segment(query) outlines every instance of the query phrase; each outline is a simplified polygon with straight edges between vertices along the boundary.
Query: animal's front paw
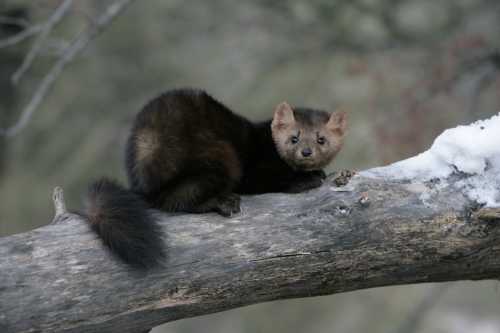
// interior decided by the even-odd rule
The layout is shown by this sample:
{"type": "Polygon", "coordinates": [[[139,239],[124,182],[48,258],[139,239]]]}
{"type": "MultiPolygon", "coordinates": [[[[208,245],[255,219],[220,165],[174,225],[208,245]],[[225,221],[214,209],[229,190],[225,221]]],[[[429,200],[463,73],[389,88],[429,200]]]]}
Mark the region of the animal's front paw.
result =
{"type": "Polygon", "coordinates": [[[225,217],[229,217],[240,212],[240,203],[241,199],[239,195],[232,193],[228,194],[219,198],[216,210],[219,214],[225,217]]]}
{"type": "Polygon", "coordinates": [[[356,173],[355,171],[346,169],[335,173],[335,177],[333,180],[334,184],[338,187],[344,186],[348,184],[350,180],[356,173]]]}

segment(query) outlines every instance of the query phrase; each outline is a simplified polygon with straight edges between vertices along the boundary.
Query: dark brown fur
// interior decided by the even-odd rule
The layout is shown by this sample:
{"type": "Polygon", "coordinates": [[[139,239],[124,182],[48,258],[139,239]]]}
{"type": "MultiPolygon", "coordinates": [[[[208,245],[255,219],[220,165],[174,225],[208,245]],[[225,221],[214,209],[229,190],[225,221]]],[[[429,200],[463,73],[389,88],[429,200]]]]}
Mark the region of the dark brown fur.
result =
{"type": "Polygon", "coordinates": [[[170,91],[149,102],[137,116],[127,147],[127,169],[132,190],[143,196],[155,207],[165,210],[195,212],[216,211],[226,216],[239,211],[237,194],[291,191],[297,188],[297,183],[318,186],[323,175],[320,170],[332,160],[341,148],[345,124],[339,124],[338,114],[332,117],[326,112],[302,108],[293,109],[284,102],[276,110],[274,120],[255,124],[233,113],[226,107],[203,91],[186,89],[170,91]],[[312,153],[307,159],[301,155],[302,149],[310,149],[312,153]],[[290,137],[297,133],[300,141],[295,144],[290,143],[290,137]],[[318,137],[324,138],[326,142],[320,146],[317,142],[318,137]],[[339,125],[339,133],[335,132],[334,125],[339,125]],[[328,122],[334,119],[333,125],[328,122]]]}
{"type": "Polygon", "coordinates": [[[238,201],[233,194],[234,187],[240,182],[243,172],[243,162],[248,154],[246,143],[252,132],[251,123],[236,115],[202,91],[192,90],[177,90],[163,94],[146,105],[136,118],[127,146],[127,170],[132,190],[141,195],[153,206],[168,211],[181,211],[194,212],[217,211],[225,216],[237,212],[238,201]],[[228,207],[229,202],[236,206],[228,207]]]}
{"type": "MultiPolygon", "coordinates": [[[[203,91],[190,89],[169,91],[147,103],[137,116],[127,143],[126,156],[126,167],[133,199],[141,198],[148,206],[167,211],[179,211],[197,213],[214,211],[227,217],[240,211],[240,194],[253,194],[271,192],[299,192],[319,186],[326,175],[322,170],[335,156],[341,147],[346,127],[345,114],[327,112],[303,108],[293,108],[282,102],[276,109],[272,120],[258,123],[253,123],[238,115],[203,91]]],[[[89,197],[91,221],[94,230],[116,230],[112,228],[99,228],[100,224],[107,226],[121,218],[125,219],[124,213],[111,215],[108,211],[127,211],[126,203],[109,200],[107,205],[101,203],[99,198],[109,198],[108,187],[94,185],[89,197]]],[[[133,244],[140,240],[130,236],[126,230],[117,230],[114,236],[108,233],[100,235],[116,248],[122,248],[121,239],[141,249],[143,244],[133,244]]],[[[143,208],[137,215],[147,228],[154,230],[154,217],[143,208]]],[[[130,252],[121,256],[130,261],[144,261],[142,257],[130,259],[130,252]]],[[[123,198],[128,198],[122,190],[113,188],[116,193],[121,193],[123,198]]],[[[135,201],[134,207],[141,206],[135,201]]]]}

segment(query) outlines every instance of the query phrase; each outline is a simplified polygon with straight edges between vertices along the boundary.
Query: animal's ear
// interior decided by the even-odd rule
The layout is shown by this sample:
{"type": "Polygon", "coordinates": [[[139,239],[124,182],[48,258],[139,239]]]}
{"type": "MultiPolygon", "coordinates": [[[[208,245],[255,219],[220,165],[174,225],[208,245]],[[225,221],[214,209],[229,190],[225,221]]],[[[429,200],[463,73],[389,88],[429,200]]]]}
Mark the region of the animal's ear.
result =
{"type": "Polygon", "coordinates": [[[347,113],[342,111],[336,111],[331,114],[329,119],[326,125],[327,128],[336,134],[340,136],[344,136],[347,128],[347,113]]]}
{"type": "Polygon", "coordinates": [[[284,128],[289,127],[289,126],[294,124],[295,120],[293,113],[293,110],[290,105],[286,102],[282,102],[275,108],[272,123],[272,127],[275,128],[284,128]]]}

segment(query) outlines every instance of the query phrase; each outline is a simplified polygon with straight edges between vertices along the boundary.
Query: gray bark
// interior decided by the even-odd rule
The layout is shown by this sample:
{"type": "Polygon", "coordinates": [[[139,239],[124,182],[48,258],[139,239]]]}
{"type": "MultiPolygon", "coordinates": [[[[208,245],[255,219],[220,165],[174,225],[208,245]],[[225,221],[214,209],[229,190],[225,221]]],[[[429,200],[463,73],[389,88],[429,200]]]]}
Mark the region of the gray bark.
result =
{"type": "Polygon", "coordinates": [[[420,183],[372,179],[357,175],[346,186],[336,187],[340,182],[330,176],[321,188],[300,195],[270,194],[243,198],[242,214],[226,219],[214,214],[196,215],[174,215],[160,214],[169,254],[163,266],[146,272],[133,270],[111,255],[79,216],[66,213],[60,192],[56,192],[56,223],[26,233],[0,238],[0,332],[141,332],[166,322],[272,300],[323,295],[379,286],[472,279],[497,279],[500,275],[500,216],[497,210],[479,208],[462,194],[451,187],[420,183]]]}

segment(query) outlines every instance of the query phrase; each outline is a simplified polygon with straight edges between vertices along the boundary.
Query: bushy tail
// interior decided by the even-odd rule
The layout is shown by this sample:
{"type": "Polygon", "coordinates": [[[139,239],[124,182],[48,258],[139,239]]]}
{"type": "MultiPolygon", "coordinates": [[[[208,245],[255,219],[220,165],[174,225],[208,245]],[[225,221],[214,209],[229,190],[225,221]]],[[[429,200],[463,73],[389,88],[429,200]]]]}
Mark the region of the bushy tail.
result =
{"type": "Polygon", "coordinates": [[[157,265],[164,256],[165,252],[163,243],[161,230],[145,201],[138,195],[128,190],[111,180],[102,178],[90,185],[87,197],[86,214],[90,225],[108,247],[123,260],[131,265],[142,268],[147,268],[157,265]]]}

